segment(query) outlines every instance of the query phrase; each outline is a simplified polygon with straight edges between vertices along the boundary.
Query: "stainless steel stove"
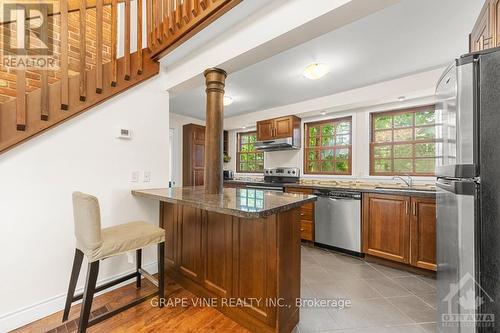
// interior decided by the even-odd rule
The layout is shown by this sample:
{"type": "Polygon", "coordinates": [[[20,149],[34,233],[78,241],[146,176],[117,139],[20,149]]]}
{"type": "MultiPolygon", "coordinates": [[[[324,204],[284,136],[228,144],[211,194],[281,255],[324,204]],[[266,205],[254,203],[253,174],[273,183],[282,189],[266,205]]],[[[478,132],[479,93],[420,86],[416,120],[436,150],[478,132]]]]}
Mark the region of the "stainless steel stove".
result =
{"type": "Polygon", "coordinates": [[[298,183],[300,178],[300,168],[291,168],[283,167],[281,168],[272,168],[264,170],[264,180],[253,183],[246,186],[248,188],[270,190],[281,192],[284,192],[284,183],[298,183]]]}

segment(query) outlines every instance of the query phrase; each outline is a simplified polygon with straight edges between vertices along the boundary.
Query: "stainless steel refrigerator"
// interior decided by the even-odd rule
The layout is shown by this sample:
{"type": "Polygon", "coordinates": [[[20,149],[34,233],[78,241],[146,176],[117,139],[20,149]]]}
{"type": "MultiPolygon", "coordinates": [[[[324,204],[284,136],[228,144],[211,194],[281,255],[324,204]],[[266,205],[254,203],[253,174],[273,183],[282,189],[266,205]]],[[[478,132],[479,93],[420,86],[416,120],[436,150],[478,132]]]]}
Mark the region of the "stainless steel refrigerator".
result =
{"type": "Polygon", "coordinates": [[[499,282],[500,278],[500,48],[461,56],[441,77],[436,90],[438,101],[436,111],[442,124],[441,131],[442,143],[438,144],[438,150],[442,157],[441,166],[437,166],[437,228],[438,332],[493,332],[500,331],[500,313],[495,302],[496,296],[500,294],[499,282]]]}

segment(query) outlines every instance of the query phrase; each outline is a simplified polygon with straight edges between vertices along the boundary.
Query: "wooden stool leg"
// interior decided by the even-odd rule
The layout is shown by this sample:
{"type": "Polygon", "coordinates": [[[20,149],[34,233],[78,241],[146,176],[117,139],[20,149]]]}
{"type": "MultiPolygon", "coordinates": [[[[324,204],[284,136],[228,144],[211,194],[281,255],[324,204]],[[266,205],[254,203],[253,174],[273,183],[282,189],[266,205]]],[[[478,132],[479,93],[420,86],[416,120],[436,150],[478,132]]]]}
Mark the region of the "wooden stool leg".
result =
{"type": "Polygon", "coordinates": [[[78,333],[85,333],[88,326],[89,319],[93,298],[95,291],[96,284],[99,268],[99,261],[94,261],[96,262],[89,263],[85,288],[83,296],[83,301],[80,316],[79,322],[78,333]]]}
{"type": "Polygon", "coordinates": [[[62,321],[64,322],[68,319],[71,306],[73,299],[78,278],[80,272],[84,254],[80,250],[76,249],[75,252],[72,270],[66,300],[62,321]]]}
{"type": "Polygon", "coordinates": [[[137,275],[138,273],[136,280],[136,287],[139,288],[141,287],[141,277],[140,270],[142,263],[142,249],[138,249],[136,252],[136,265],[137,275]]]}
{"type": "Polygon", "coordinates": [[[164,305],[164,296],[165,280],[164,263],[165,247],[165,243],[163,242],[158,244],[158,288],[159,306],[161,309],[164,305]]]}

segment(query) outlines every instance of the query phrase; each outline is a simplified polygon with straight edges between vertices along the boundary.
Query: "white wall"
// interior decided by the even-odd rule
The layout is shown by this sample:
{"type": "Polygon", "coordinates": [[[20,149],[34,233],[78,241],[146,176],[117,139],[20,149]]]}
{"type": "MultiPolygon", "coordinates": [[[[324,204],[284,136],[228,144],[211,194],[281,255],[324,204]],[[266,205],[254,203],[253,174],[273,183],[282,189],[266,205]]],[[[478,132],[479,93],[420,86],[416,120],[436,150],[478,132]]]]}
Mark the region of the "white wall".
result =
{"type": "MultiPolygon", "coordinates": [[[[361,0],[270,0],[268,5],[246,17],[242,17],[238,24],[196,49],[181,60],[167,66],[166,86],[174,96],[182,92],[202,85],[204,69],[212,67],[220,67],[231,73],[256,63],[278,53],[340,27],[346,25],[372,13],[398,2],[399,0],[373,0],[369,1],[361,0]],[[315,6],[310,6],[313,1],[315,6]]],[[[247,6],[243,4],[238,6],[247,6]]]]}
{"type": "Polygon", "coordinates": [[[182,187],[182,164],[183,142],[183,126],[186,124],[192,123],[205,126],[205,121],[198,119],[186,116],[181,115],[171,112],[170,117],[169,124],[170,122],[170,128],[174,130],[174,150],[172,154],[174,156],[173,163],[172,181],[174,181],[173,187],[182,187]]]}
{"type": "MultiPolygon", "coordinates": [[[[100,199],[103,228],[135,220],[144,220],[154,224],[158,223],[158,203],[134,197],[129,193],[132,188],[166,187],[168,180],[169,97],[161,85],[162,78],[158,76],[136,87],[0,156],[0,209],[1,215],[0,250],[0,332],[4,332],[62,309],[70,275],[74,251],[74,234],[71,195],[73,191],[78,190],[96,195],[100,199]],[[117,127],[126,127],[132,131],[132,140],[123,140],[115,138],[117,127]],[[132,170],[141,171],[141,182],[129,183],[132,170]],[[142,183],[143,171],[152,171],[151,183],[142,183]]],[[[134,270],[134,264],[127,262],[126,256],[103,261],[98,281],[134,270]]],[[[156,249],[150,248],[144,252],[144,261],[146,265],[156,262],[156,249]]],[[[86,260],[77,287],[82,288],[86,269],[86,260]]]]}
{"type": "MultiPolygon", "coordinates": [[[[233,157],[227,168],[236,171],[236,133],[254,130],[256,121],[287,115],[299,115],[302,119],[301,131],[303,132],[305,122],[309,122],[348,116],[352,116],[353,136],[352,176],[346,176],[302,175],[302,178],[342,178],[370,180],[387,180],[393,177],[369,176],[369,169],[370,113],[432,104],[435,102],[434,91],[436,83],[444,68],[434,70],[380,83],[365,87],[289,105],[280,106],[272,109],[259,111],[225,119],[225,128],[233,128],[230,132],[230,155],[233,157]],[[397,101],[397,96],[405,96],[408,98],[403,102],[397,101]],[[320,115],[324,111],[328,114],[320,115]]],[[[265,152],[264,168],[281,167],[298,167],[303,173],[303,148],[299,150],[291,151],[265,152]]],[[[433,177],[417,177],[418,181],[428,182],[432,181],[433,177]]],[[[258,174],[249,174],[239,173],[235,176],[261,176],[258,174]]],[[[304,138],[304,133],[302,133],[302,141],[304,138]]]]}

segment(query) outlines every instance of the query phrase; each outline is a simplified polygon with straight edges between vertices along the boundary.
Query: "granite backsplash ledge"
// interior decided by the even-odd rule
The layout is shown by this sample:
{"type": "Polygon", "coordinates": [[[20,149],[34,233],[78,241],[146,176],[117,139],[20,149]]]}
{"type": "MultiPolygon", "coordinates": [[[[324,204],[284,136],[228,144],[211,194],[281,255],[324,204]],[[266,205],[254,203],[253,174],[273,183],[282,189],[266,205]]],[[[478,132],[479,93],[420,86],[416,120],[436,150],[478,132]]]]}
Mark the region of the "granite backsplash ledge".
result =
{"type": "MultiPolygon", "coordinates": [[[[384,188],[403,189],[407,188],[407,185],[401,182],[393,181],[386,181],[380,180],[368,181],[365,179],[325,179],[301,178],[298,184],[310,186],[316,185],[319,187],[332,187],[358,189],[369,189],[384,188]]],[[[412,187],[413,189],[420,190],[435,191],[436,188],[434,182],[428,181],[417,181],[412,187]]],[[[264,177],[255,176],[238,176],[231,180],[234,182],[262,182],[264,177]]],[[[289,184],[286,186],[293,186],[293,184],[289,184]]]]}

